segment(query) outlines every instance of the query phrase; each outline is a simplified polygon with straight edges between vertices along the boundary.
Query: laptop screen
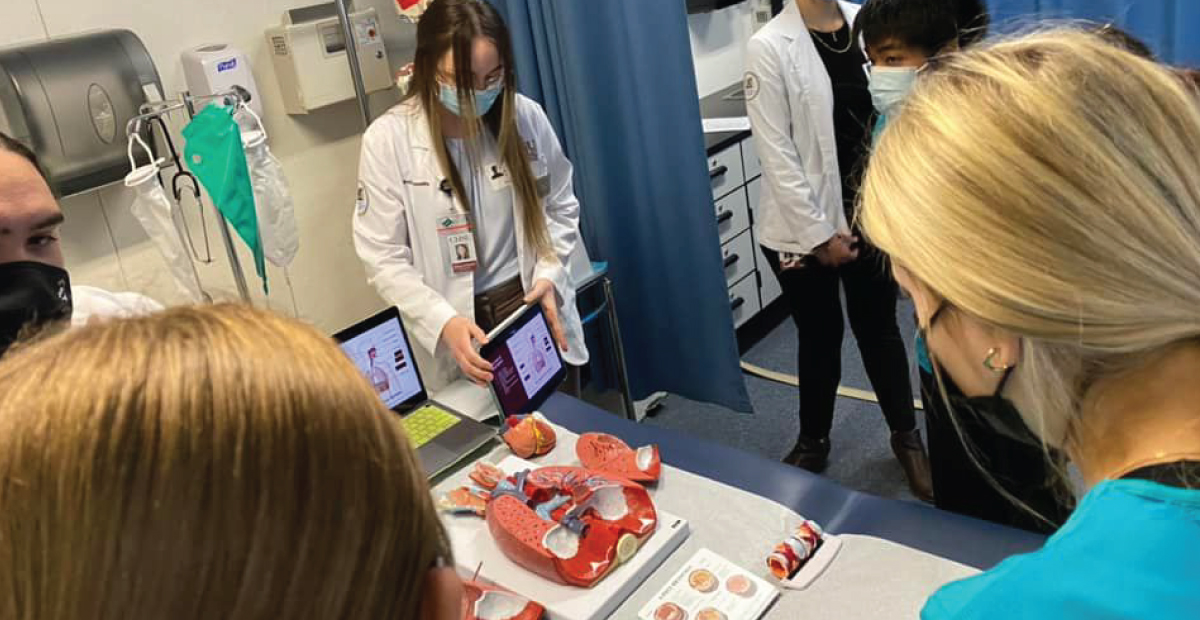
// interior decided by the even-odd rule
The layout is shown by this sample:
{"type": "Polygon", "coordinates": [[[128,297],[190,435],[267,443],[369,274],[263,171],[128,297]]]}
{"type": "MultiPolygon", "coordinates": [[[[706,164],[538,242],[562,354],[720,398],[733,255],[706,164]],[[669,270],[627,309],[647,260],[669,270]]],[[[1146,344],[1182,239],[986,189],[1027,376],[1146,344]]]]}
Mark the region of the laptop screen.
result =
{"type": "Polygon", "coordinates": [[[397,312],[393,308],[351,329],[353,334],[342,334],[338,336],[343,350],[354,362],[379,394],[386,406],[393,409],[405,404],[416,405],[415,399],[424,400],[424,388],[412,354],[411,348],[397,312]]]}

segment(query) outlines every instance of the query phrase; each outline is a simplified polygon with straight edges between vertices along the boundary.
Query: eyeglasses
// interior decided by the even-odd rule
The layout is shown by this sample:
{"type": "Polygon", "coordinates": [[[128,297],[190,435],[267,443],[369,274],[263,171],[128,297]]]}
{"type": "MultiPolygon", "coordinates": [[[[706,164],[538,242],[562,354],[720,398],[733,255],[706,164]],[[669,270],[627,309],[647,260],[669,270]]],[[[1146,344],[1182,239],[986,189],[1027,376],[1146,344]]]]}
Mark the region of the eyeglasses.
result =
{"type": "MultiPolygon", "coordinates": [[[[483,88],[478,90],[491,90],[503,84],[507,73],[502,70],[486,81],[483,88]]],[[[439,71],[436,75],[436,79],[441,83],[452,88],[456,88],[457,83],[454,76],[443,73],[439,71]]]]}

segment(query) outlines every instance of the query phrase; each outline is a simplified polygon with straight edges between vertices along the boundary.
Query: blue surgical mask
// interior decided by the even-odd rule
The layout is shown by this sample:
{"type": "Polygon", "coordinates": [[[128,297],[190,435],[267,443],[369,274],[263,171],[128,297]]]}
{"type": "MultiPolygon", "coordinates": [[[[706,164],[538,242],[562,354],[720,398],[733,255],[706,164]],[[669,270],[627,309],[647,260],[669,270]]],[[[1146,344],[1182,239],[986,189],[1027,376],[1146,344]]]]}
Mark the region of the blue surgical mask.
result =
{"type": "Polygon", "coordinates": [[[894,107],[906,98],[916,80],[917,68],[913,67],[872,67],[869,79],[869,89],[875,109],[881,114],[889,115],[894,107]]]}
{"type": "MultiPolygon", "coordinates": [[[[503,84],[484,90],[475,90],[475,108],[478,115],[483,116],[491,110],[503,91],[503,84]]],[[[457,116],[462,116],[462,112],[457,91],[454,87],[444,84],[440,84],[440,101],[449,111],[457,116]]]]}

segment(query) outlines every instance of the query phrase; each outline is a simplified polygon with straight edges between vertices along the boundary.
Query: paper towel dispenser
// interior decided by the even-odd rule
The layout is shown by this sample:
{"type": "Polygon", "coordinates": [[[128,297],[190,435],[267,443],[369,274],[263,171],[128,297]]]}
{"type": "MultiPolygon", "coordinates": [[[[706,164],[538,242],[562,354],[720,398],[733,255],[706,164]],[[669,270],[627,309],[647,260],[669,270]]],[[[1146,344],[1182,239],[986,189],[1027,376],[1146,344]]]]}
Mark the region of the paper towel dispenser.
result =
{"type": "Polygon", "coordinates": [[[126,30],[97,32],[0,50],[0,105],[8,121],[8,129],[13,137],[27,144],[38,154],[53,189],[62,196],[80,193],[122,180],[130,168],[126,152],[125,126],[149,97],[161,100],[163,91],[158,73],[146,48],[135,34],[126,30]]]}

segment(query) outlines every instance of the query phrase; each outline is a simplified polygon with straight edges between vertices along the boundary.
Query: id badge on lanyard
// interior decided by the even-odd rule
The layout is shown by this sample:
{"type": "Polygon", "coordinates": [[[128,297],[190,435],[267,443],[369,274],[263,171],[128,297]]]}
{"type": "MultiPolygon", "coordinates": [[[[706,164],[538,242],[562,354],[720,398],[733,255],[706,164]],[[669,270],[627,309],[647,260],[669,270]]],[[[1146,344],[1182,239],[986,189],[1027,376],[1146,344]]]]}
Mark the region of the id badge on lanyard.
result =
{"type": "Polygon", "coordinates": [[[472,223],[467,213],[456,211],[450,211],[438,220],[438,232],[442,247],[443,255],[447,257],[452,272],[456,274],[471,273],[477,269],[478,263],[472,223]]]}

